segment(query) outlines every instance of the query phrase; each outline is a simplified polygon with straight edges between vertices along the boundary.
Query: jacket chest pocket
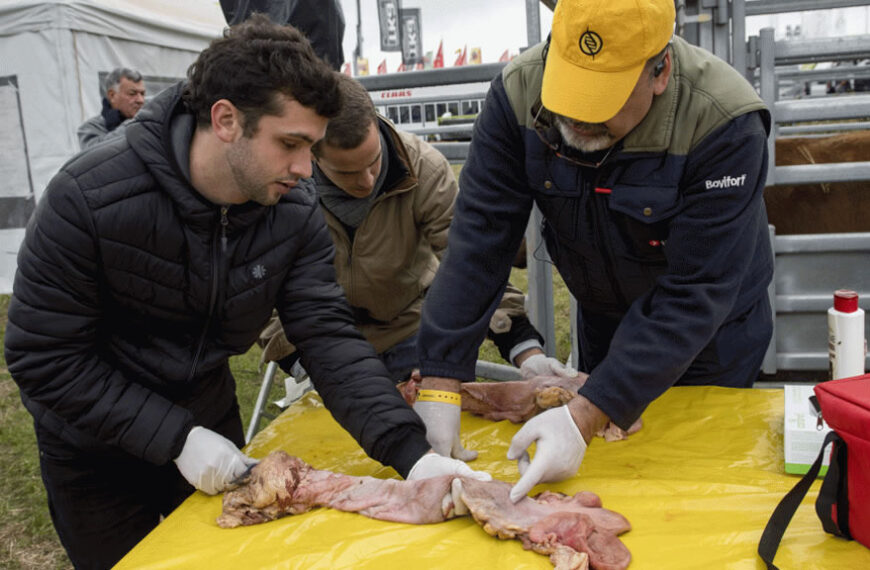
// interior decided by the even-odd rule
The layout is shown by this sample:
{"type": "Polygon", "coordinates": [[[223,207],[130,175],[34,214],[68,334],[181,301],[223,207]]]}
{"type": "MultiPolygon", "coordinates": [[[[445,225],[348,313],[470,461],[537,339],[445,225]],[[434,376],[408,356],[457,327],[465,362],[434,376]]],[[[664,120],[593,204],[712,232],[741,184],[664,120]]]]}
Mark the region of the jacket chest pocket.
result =
{"type": "Polygon", "coordinates": [[[677,187],[661,187],[618,185],[612,188],[608,203],[613,222],[611,230],[614,235],[611,236],[620,255],[641,263],[665,262],[664,246],[668,237],[670,221],[680,208],[680,197],[677,187]]]}
{"type": "Polygon", "coordinates": [[[641,295],[654,285],[656,278],[666,272],[668,263],[666,247],[671,219],[680,209],[680,196],[676,186],[659,187],[624,185],[613,186],[608,202],[608,206],[612,223],[609,227],[614,267],[626,298],[629,302],[641,295]]]}

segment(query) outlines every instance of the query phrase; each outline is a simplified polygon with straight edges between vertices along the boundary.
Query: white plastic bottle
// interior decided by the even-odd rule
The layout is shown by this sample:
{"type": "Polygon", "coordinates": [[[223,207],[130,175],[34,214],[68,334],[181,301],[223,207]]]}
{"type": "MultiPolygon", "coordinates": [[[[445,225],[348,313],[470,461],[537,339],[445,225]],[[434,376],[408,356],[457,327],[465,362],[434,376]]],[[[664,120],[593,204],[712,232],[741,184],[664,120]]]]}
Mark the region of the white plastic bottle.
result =
{"type": "Polygon", "coordinates": [[[828,309],[828,327],[830,374],[831,379],[843,378],[861,375],[865,373],[865,366],[866,344],[864,333],[865,329],[865,321],[864,310],[858,307],[858,296],[855,291],[847,290],[837,290],[834,294],[834,306],[828,309]]]}

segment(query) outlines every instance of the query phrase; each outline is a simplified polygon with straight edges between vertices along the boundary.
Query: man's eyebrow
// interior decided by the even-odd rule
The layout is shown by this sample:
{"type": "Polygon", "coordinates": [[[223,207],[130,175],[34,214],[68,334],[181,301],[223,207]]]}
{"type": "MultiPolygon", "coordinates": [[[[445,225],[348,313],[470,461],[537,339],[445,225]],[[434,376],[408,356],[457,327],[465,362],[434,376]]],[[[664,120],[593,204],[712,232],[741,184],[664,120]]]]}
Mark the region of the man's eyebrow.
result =
{"type": "MultiPolygon", "coordinates": [[[[369,168],[370,167],[380,160],[382,155],[382,149],[377,155],[374,160],[369,163],[365,168],[369,168]]],[[[360,171],[346,171],[336,170],[335,172],[338,174],[354,174],[360,171]]]]}
{"type": "Polygon", "coordinates": [[[308,134],[299,132],[286,132],[279,135],[282,137],[288,137],[297,138],[301,139],[310,144],[314,144],[315,140],[311,138],[308,134]]]}

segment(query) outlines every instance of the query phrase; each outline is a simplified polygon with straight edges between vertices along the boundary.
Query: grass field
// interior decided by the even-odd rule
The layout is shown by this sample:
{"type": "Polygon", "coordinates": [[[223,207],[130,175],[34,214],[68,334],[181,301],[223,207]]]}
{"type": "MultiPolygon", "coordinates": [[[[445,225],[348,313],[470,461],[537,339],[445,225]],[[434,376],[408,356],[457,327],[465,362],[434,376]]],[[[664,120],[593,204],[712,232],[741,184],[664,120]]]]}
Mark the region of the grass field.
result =
{"type": "MultiPolygon", "coordinates": [[[[32,419],[21,403],[17,386],[11,379],[2,351],[0,351],[0,568],[14,570],[66,569],[72,567],[54,531],[49,515],[39,471],[38,457],[32,419]]],[[[237,392],[245,428],[247,427],[260,385],[261,375],[259,369],[260,349],[255,346],[247,353],[231,359],[231,367],[237,381],[237,392]]],[[[557,356],[564,362],[568,357],[570,344],[568,296],[561,281],[556,274],[554,280],[557,344],[557,356]]],[[[9,296],[0,294],[0,347],[5,333],[9,296]]],[[[488,361],[504,363],[491,343],[487,342],[481,347],[480,358],[488,361]]],[[[527,284],[524,271],[515,269],[510,280],[518,287],[526,291],[527,284]]],[[[283,396],[283,382],[276,382],[269,400],[271,402],[283,396]]],[[[269,412],[281,412],[276,406],[270,404],[269,412]]]]}

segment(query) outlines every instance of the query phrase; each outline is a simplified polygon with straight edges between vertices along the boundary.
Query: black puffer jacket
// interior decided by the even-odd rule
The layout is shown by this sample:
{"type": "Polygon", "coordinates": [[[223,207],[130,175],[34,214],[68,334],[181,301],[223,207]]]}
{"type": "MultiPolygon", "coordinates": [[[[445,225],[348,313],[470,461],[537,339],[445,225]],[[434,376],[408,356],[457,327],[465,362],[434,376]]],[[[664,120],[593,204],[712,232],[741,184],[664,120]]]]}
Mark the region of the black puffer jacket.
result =
{"type": "Polygon", "coordinates": [[[207,201],[189,185],[175,160],[178,129],[169,126],[186,113],[179,85],[163,92],[141,111],[124,136],[74,157],[53,177],[30,222],[20,251],[5,343],[9,370],[20,388],[23,402],[41,425],[79,449],[93,453],[114,452],[118,449],[159,465],[177,456],[192,425],[211,426],[233,406],[235,386],[227,364],[229,356],[245,352],[254,342],[274,307],[278,309],[288,337],[301,349],[304,364],[329,410],[373,458],[396,468],[403,476],[427,449],[424,425],[396,390],[371,347],[354,328],[351,313],[334,276],[332,241],[312,193],[299,187],[271,208],[252,203],[222,208],[207,201]]]}

